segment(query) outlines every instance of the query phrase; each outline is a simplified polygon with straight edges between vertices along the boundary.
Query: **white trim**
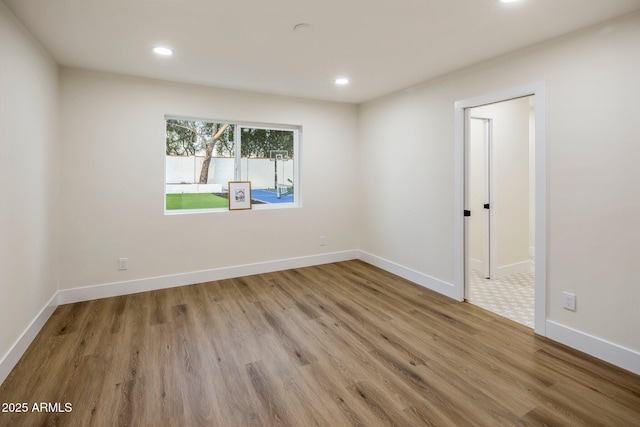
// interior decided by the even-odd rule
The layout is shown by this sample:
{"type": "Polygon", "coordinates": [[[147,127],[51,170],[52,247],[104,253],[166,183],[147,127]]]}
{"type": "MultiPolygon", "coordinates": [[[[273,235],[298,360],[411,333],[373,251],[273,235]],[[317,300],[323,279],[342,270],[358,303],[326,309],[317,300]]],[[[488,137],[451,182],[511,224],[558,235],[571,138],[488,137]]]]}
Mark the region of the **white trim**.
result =
{"type": "Polygon", "coordinates": [[[55,293],[0,361],[0,384],[5,380],[54,311],[59,305],[162,289],[264,273],[358,259],[358,251],[352,250],[316,255],[228,267],[171,275],[147,278],[61,290],[55,293]]]}
{"type": "MultiPolygon", "coordinates": [[[[290,208],[297,208],[302,206],[301,199],[300,169],[301,161],[301,141],[302,125],[289,125],[229,120],[208,119],[195,117],[165,114],[164,119],[165,135],[166,133],[166,124],[168,120],[176,120],[199,121],[211,123],[218,123],[227,124],[234,127],[234,168],[234,180],[238,181],[242,180],[241,159],[241,128],[252,128],[281,131],[289,131],[293,133],[293,151],[291,160],[293,161],[294,201],[290,203],[274,204],[268,203],[260,205],[253,205],[252,210],[266,210],[290,208]]],[[[164,186],[163,211],[166,216],[189,214],[228,212],[228,208],[196,209],[177,209],[167,210],[166,205],[167,187],[171,185],[166,183],[167,179],[167,163],[165,158],[164,167],[164,186]]],[[[162,152],[166,151],[165,145],[162,152]]]]}
{"type": "Polygon", "coordinates": [[[454,285],[427,275],[385,259],[363,251],[359,251],[358,259],[415,283],[426,288],[455,299],[454,289],[454,285]]]}
{"type": "Polygon", "coordinates": [[[453,295],[456,300],[463,301],[465,288],[464,283],[465,262],[464,221],[463,211],[465,207],[464,181],[465,177],[464,161],[465,131],[465,111],[470,108],[531,95],[535,95],[535,165],[536,169],[535,180],[535,231],[536,235],[535,272],[535,311],[534,332],[545,337],[546,319],[547,265],[547,180],[546,165],[547,161],[546,140],[546,87],[544,81],[530,84],[455,102],[454,107],[454,287],[453,295]]]}
{"type": "Polygon", "coordinates": [[[59,304],[58,299],[58,293],[55,293],[40,311],[33,320],[7,352],[0,361],[0,384],[3,383],[42,328],[53,313],[59,304]]]}
{"type": "MultiPolygon", "coordinates": [[[[546,321],[545,330],[548,338],[634,373],[640,375],[640,352],[629,349],[616,344],[562,325],[552,321],[546,321]]],[[[358,259],[404,278],[427,288],[455,299],[455,285],[440,280],[363,251],[359,251],[358,259]]]]}
{"type": "Polygon", "coordinates": [[[59,304],[65,304],[142,292],[226,279],[317,265],[350,260],[357,258],[357,251],[345,251],[332,253],[250,264],[162,276],[146,278],[61,290],[59,292],[59,304]]]}
{"type": "Polygon", "coordinates": [[[547,297],[547,223],[548,219],[547,198],[547,150],[546,121],[547,113],[546,88],[544,82],[535,83],[535,109],[534,113],[535,127],[535,244],[535,310],[534,331],[539,334],[545,336],[547,309],[546,311],[547,297]]]}
{"type": "MultiPolygon", "coordinates": [[[[339,252],[251,264],[172,275],[63,290],[56,292],[0,361],[0,385],[5,380],[55,310],[58,305],[95,299],[161,289],[283,270],[358,259],[413,282],[426,288],[455,299],[455,285],[435,278],[366,252],[357,250],[339,252]]],[[[559,324],[552,321],[546,321],[546,330],[548,338],[640,375],[640,353],[635,351],[559,324]]]]}
{"type": "Polygon", "coordinates": [[[630,349],[557,323],[553,321],[547,321],[546,331],[548,338],[607,362],[634,373],[640,376],[640,352],[630,349]]]}
{"type": "Polygon", "coordinates": [[[492,279],[500,279],[511,275],[523,273],[531,273],[531,262],[532,261],[528,260],[520,262],[511,264],[497,267],[495,277],[492,276],[492,279]]]}
{"type": "Polygon", "coordinates": [[[465,297],[465,289],[464,284],[466,279],[465,256],[465,235],[464,231],[465,227],[465,216],[464,218],[465,200],[465,146],[466,142],[465,133],[465,122],[468,115],[464,105],[461,100],[454,104],[454,217],[454,252],[453,256],[454,272],[454,294],[453,298],[459,301],[464,301],[465,297]]]}

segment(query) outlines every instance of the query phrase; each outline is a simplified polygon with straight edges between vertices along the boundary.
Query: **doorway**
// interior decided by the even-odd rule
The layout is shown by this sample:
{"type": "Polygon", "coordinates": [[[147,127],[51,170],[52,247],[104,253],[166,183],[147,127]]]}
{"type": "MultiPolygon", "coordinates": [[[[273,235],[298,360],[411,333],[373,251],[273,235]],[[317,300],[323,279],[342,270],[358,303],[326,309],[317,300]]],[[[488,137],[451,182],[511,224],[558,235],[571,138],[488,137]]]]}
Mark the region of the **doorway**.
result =
{"type": "Polygon", "coordinates": [[[468,256],[465,262],[465,299],[471,303],[531,328],[534,326],[534,300],[535,276],[533,268],[535,251],[535,201],[533,197],[535,172],[534,156],[535,148],[535,127],[535,107],[533,95],[475,107],[468,109],[465,152],[466,166],[465,176],[466,204],[470,215],[466,223],[465,244],[468,248],[468,256]]]}
{"type": "MultiPolygon", "coordinates": [[[[530,264],[535,273],[534,296],[534,332],[546,337],[546,315],[547,247],[546,140],[546,90],[544,82],[538,82],[458,101],[454,105],[455,120],[454,171],[454,207],[456,218],[454,225],[454,281],[450,295],[457,300],[464,301],[467,293],[467,284],[470,280],[467,265],[470,255],[470,248],[467,242],[467,224],[471,215],[466,194],[466,185],[467,159],[465,158],[467,138],[469,132],[471,112],[473,108],[525,97],[532,96],[535,103],[535,108],[532,115],[534,122],[531,127],[535,143],[532,148],[531,159],[535,160],[532,170],[534,174],[534,188],[531,195],[535,207],[534,215],[530,215],[535,239],[535,247],[531,249],[535,261],[530,264]]],[[[498,263],[490,261],[497,270],[498,263]]],[[[500,194],[494,194],[499,202],[500,194]]],[[[507,220],[514,216],[506,216],[507,220]]]]}

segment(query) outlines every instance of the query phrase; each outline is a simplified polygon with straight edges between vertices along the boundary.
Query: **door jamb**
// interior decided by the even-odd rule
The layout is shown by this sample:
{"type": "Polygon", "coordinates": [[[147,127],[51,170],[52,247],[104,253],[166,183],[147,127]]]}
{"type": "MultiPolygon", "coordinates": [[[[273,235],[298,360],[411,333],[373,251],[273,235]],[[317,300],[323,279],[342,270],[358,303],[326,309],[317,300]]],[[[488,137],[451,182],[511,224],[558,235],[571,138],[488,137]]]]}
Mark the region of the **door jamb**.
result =
{"type": "Polygon", "coordinates": [[[547,154],[546,139],[546,86],[544,81],[530,84],[459,101],[454,103],[454,225],[454,297],[460,301],[464,301],[465,285],[465,246],[464,225],[466,220],[464,216],[465,202],[465,143],[466,121],[468,109],[475,107],[527,96],[534,95],[535,99],[535,233],[536,240],[535,251],[535,297],[534,330],[536,334],[546,336],[547,256],[547,184],[546,161],[547,154]]]}

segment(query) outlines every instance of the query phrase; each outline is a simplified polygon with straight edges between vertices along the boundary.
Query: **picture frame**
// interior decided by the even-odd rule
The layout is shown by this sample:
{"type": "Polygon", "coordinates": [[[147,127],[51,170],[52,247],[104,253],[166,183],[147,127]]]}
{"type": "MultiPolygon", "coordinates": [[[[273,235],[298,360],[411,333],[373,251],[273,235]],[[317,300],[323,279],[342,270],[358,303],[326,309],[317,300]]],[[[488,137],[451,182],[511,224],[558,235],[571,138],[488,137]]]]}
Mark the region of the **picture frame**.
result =
{"type": "Polygon", "coordinates": [[[229,206],[229,210],[245,210],[252,209],[251,188],[251,181],[229,181],[228,184],[229,206]]]}

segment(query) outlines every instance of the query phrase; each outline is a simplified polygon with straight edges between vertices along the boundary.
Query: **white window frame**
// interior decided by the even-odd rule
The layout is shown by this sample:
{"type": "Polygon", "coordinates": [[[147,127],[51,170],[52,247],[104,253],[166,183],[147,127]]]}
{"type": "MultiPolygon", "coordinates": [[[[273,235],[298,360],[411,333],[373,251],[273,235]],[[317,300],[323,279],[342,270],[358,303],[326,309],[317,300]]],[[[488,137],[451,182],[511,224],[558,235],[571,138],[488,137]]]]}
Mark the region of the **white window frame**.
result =
{"type": "MultiPolygon", "coordinates": [[[[236,140],[234,144],[234,180],[241,180],[241,147],[242,141],[240,128],[251,128],[293,132],[293,170],[294,192],[293,190],[294,201],[289,203],[257,204],[252,204],[252,210],[272,210],[298,208],[302,206],[301,195],[301,181],[300,177],[301,161],[301,151],[300,146],[302,126],[296,125],[289,125],[244,121],[210,119],[196,118],[187,116],[165,115],[164,119],[165,133],[165,145],[166,143],[166,126],[167,120],[180,120],[199,121],[213,123],[227,123],[235,128],[234,133],[236,140]]],[[[165,215],[179,215],[188,214],[229,212],[229,208],[193,209],[183,209],[167,210],[166,206],[167,186],[166,181],[167,170],[166,153],[165,155],[164,193],[163,203],[165,215]]]]}

